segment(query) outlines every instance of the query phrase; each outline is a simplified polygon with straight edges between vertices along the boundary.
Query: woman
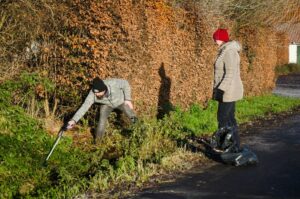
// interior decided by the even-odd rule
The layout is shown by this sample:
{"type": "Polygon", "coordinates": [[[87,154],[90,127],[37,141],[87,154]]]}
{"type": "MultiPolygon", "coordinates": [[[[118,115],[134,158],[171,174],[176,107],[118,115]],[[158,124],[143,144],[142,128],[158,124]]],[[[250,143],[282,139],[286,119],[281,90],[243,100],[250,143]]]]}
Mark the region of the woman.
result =
{"type": "Polygon", "coordinates": [[[214,66],[214,78],[213,95],[213,99],[218,101],[218,111],[217,115],[219,132],[225,131],[223,129],[231,129],[235,146],[239,149],[239,137],[237,129],[237,123],[235,117],[235,102],[243,98],[243,85],[240,76],[240,59],[239,52],[241,48],[240,44],[235,41],[229,41],[229,37],[228,33],[226,29],[219,29],[214,32],[213,37],[214,41],[219,47],[218,54],[214,66]]]}

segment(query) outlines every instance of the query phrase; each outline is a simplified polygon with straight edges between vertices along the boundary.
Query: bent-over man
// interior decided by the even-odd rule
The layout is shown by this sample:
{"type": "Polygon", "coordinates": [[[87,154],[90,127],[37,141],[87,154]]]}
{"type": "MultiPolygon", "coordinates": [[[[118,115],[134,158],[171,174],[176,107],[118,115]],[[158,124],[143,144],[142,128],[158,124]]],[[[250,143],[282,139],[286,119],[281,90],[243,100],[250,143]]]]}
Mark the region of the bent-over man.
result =
{"type": "Polygon", "coordinates": [[[102,80],[98,77],[93,80],[92,88],[89,93],[84,102],[68,123],[68,129],[73,128],[74,126],[84,115],[94,103],[100,104],[100,115],[99,120],[96,131],[95,138],[95,143],[103,136],[105,132],[105,128],[107,120],[110,114],[114,109],[118,109],[125,113],[130,119],[134,123],[137,119],[135,114],[133,110],[133,106],[131,100],[131,89],[129,84],[127,80],[119,79],[110,79],[102,80]]]}

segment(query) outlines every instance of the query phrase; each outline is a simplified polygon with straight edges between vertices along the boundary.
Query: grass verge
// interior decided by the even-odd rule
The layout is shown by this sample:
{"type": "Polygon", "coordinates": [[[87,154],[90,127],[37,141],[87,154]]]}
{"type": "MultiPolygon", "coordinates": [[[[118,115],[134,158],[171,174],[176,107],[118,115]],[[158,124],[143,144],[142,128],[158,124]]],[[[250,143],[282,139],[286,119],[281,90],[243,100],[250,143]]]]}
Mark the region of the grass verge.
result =
{"type": "MultiPolygon", "coordinates": [[[[0,188],[0,198],[70,198],[76,196],[83,196],[104,193],[108,193],[110,197],[117,197],[120,192],[115,190],[123,190],[123,195],[132,186],[141,186],[151,177],[168,171],[183,170],[191,167],[192,159],[201,159],[201,154],[193,153],[187,150],[183,144],[178,145],[179,141],[192,134],[198,136],[216,131],[217,126],[216,115],[217,103],[212,101],[204,108],[198,105],[192,105],[188,111],[183,111],[178,108],[163,119],[158,121],[154,119],[144,119],[137,124],[125,130],[109,128],[107,135],[99,145],[95,146],[88,144],[90,146],[74,144],[72,137],[66,137],[62,139],[51,157],[47,167],[42,166],[45,158],[54,141],[55,137],[48,134],[43,128],[42,124],[31,116],[22,108],[12,103],[10,90],[0,86],[0,188]]],[[[270,95],[248,98],[237,103],[237,117],[239,124],[258,118],[270,113],[276,113],[289,110],[300,105],[300,99],[295,99],[270,95]]]]}

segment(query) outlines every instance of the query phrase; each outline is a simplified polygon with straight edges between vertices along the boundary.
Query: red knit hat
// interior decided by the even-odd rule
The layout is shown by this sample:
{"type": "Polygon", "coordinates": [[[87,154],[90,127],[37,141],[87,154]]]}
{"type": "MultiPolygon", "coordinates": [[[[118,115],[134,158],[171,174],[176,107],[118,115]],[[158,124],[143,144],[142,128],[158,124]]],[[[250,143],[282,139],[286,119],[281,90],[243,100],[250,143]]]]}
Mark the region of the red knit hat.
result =
{"type": "Polygon", "coordinates": [[[226,42],[230,41],[229,40],[229,36],[228,33],[226,29],[218,29],[214,32],[213,37],[213,38],[216,42],[216,40],[220,40],[226,42]]]}

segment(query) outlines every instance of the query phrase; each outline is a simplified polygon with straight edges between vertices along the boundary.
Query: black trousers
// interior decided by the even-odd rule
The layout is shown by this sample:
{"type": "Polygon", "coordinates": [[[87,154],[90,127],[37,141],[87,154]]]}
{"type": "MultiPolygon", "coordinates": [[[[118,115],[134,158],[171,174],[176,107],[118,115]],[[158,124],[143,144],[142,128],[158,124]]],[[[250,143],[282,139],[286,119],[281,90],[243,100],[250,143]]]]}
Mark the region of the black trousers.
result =
{"type": "Polygon", "coordinates": [[[220,128],[228,126],[233,127],[237,127],[237,122],[235,118],[235,102],[219,102],[218,105],[217,120],[218,118],[218,127],[220,128]]]}
{"type": "Polygon", "coordinates": [[[240,140],[238,130],[237,122],[235,118],[235,102],[219,102],[218,107],[217,117],[218,121],[218,125],[219,129],[225,127],[232,127],[234,139],[238,148],[240,147],[240,140]]]}

